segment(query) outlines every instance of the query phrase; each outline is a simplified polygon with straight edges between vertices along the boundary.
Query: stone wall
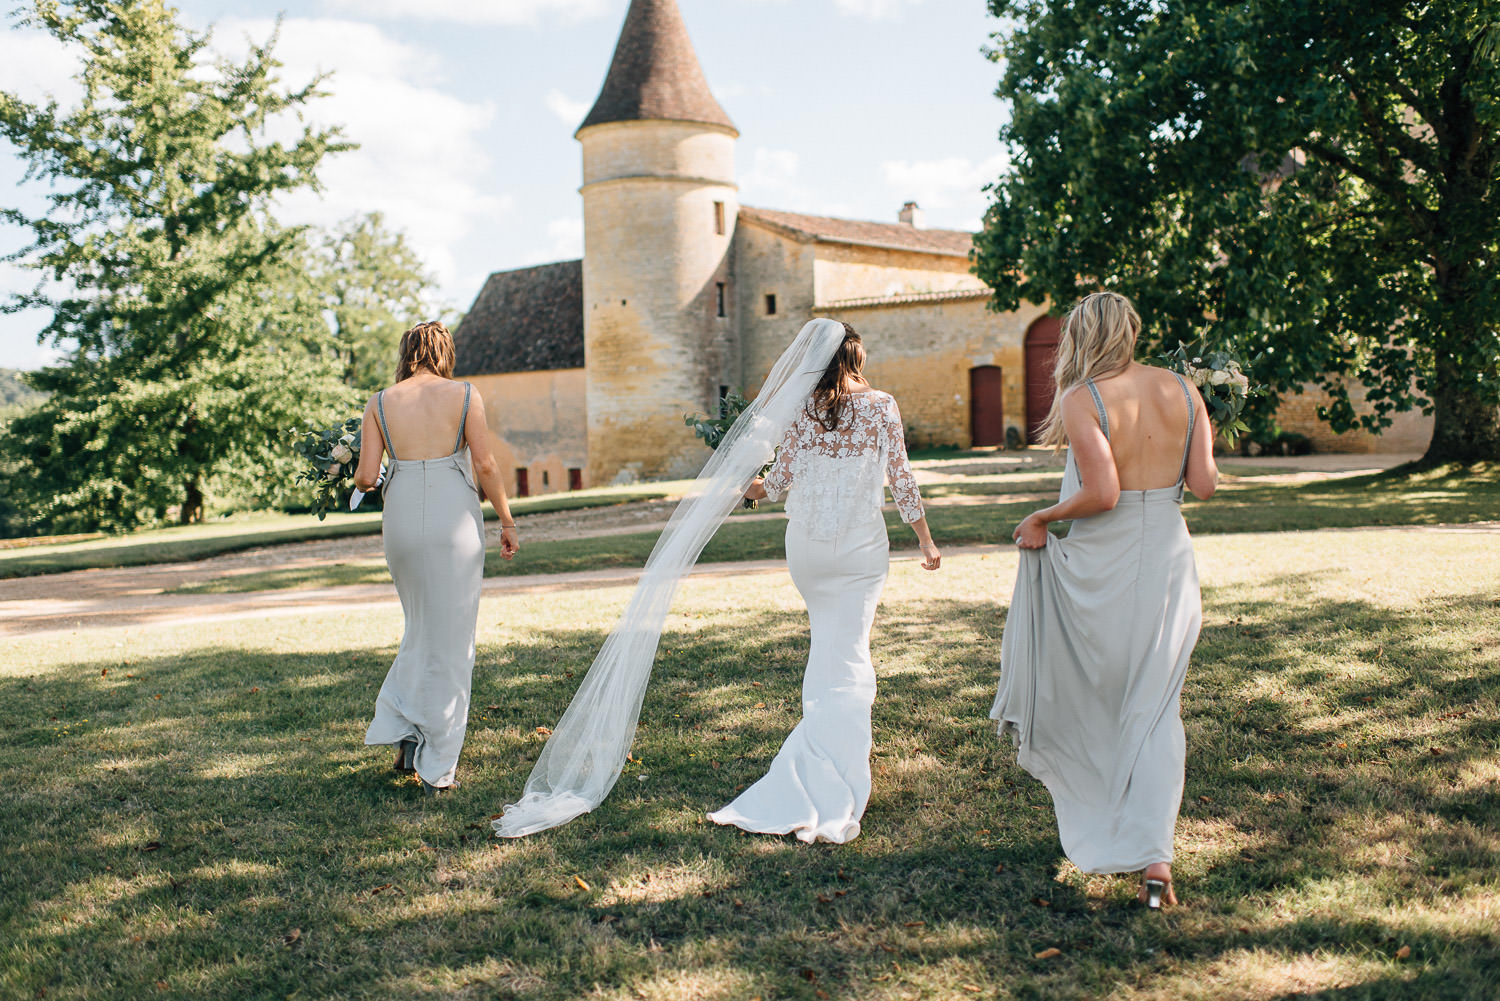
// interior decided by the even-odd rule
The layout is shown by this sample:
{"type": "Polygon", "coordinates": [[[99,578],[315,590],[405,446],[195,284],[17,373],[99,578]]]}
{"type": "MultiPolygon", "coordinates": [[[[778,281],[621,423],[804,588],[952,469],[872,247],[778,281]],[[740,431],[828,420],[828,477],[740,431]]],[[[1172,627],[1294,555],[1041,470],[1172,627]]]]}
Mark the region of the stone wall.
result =
{"type": "MultiPolygon", "coordinates": [[[[1392,415],[1393,424],[1378,436],[1363,430],[1353,430],[1338,434],[1317,416],[1317,408],[1329,402],[1328,394],[1315,384],[1307,384],[1300,393],[1283,397],[1275,418],[1283,430],[1303,434],[1312,440],[1316,452],[1372,454],[1424,453],[1432,436],[1433,418],[1415,410],[1392,415]]],[[[1350,387],[1350,397],[1357,413],[1368,413],[1364,385],[1355,384],[1350,387]]]]}
{"type": "Polygon", "coordinates": [[[749,396],[754,394],[778,358],[813,314],[815,249],[812,243],[799,242],[754,225],[745,225],[736,232],[733,256],[736,320],[741,348],[741,365],[734,383],[749,396]],[[776,295],[776,314],[767,314],[765,296],[776,295]]]}
{"type": "Polygon", "coordinates": [[[983,283],[970,272],[971,264],[967,258],[828,243],[816,244],[816,262],[814,268],[815,293],[819,304],[866,297],[889,296],[911,293],[984,288],[983,283]]]}
{"type": "Polygon", "coordinates": [[[507,490],[515,497],[517,490],[517,468],[527,468],[531,495],[568,490],[570,469],[584,469],[583,486],[592,485],[587,474],[587,453],[586,378],[584,369],[570,369],[474,376],[468,378],[483,401],[488,425],[497,440],[496,456],[504,473],[507,490]]]}
{"type": "Polygon", "coordinates": [[[943,445],[967,447],[971,444],[969,386],[971,368],[992,364],[1002,369],[1002,406],[1007,429],[1014,427],[1024,433],[1025,418],[1023,338],[1028,325],[1046,312],[1043,306],[1028,306],[1016,312],[997,314],[987,309],[987,299],[968,299],[948,302],[884,305],[827,311],[831,318],[850,323],[862,335],[869,357],[865,373],[873,385],[892,393],[899,403],[912,447],[943,445]]]}
{"type": "Polygon", "coordinates": [[[733,132],[711,126],[672,122],[632,121],[590,127],[579,132],[584,158],[584,230],[583,296],[587,392],[589,482],[602,486],[618,478],[690,477],[702,465],[701,446],[682,425],[683,413],[708,410],[717,400],[718,389],[738,369],[739,349],[734,336],[728,253],[738,211],[733,177],[733,132]],[[718,315],[719,285],[724,284],[725,316],[718,315]],[[722,206],[723,232],[719,232],[715,202],[722,206]]]}

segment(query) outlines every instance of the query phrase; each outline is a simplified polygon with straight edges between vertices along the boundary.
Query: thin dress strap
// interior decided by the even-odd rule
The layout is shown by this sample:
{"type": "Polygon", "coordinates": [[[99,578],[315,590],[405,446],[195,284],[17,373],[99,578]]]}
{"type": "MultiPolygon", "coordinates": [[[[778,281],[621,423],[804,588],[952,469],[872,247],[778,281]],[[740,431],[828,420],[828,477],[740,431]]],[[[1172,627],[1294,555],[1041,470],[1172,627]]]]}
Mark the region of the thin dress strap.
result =
{"type": "Polygon", "coordinates": [[[394,449],[389,432],[383,408],[383,390],[377,394],[377,406],[379,421],[385,441],[386,450],[390,455],[393,460],[399,461],[394,453],[394,449]]]}
{"type": "Polygon", "coordinates": [[[455,444],[452,450],[454,453],[458,452],[462,445],[464,440],[467,415],[470,405],[470,396],[472,388],[472,384],[465,382],[465,395],[459,430],[455,444]]]}
{"type": "Polygon", "coordinates": [[[1086,379],[1085,384],[1093,398],[1097,411],[1101,428],[1106,438],[1109,438],[1110,432],[1107,412],[1100,395],[1092,379],[1086,379]]]}
{"type": "Polygon", "coordinates": [[[1173,372],[1179,383],[1184,393],[1188,408],[1188,419],[1187,432],[1179,474],[1179,483],[1183,481],[1190,452],[1191,444],[1195,428],[1196,409],[1188,385],[1181,374],[1173,372]]]}

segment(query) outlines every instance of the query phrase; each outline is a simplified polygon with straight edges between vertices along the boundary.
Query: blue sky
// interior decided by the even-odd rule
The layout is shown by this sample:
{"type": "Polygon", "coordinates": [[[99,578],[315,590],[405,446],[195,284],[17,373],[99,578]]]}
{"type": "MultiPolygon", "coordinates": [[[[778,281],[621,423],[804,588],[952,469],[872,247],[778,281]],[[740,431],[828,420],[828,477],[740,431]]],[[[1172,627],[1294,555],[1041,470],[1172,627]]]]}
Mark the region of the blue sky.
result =
{"type": "MultiPolygon", "coordinates": [[[[374,210],[405,232],[437,279],[433,302],[466,309],[489,272],[578,256],[581,251],[580,152],[572,133],[600,88],[628,0],[306,0],[298,6],[252,0],[184,0],[177,6],[185,22],[198,29],[214,25],[215,47],[231,55],[268,36],[279,13],[284,17],[278,50],[289,84],[328,70],[330,95],[311,109],[314,120],[341,124],[362,149],[329,160],[323,170],[324,193],[292,195],[278,210],[285,221],[324,224],[374,210]]],[[[708,81],[741,133],[736,154],[741,202],[762,207],[892,221],[903,200],[919,200],[932,227],[976,227],[986,200],[980,188],[1004,169],[997,133],[1006,109],[993,94],[1000,70],[980,53],[998,26],[981,0],[678,0],[708,81]]],[[[32,100],[50,92],[67,103],[73,66],[45,35],[14,28],[0,35],[0,87],[32,100]]],[[[0,366],[36,368],[54,355],[35,338],[46,318],[34,313],[0,317],[0,366]]],[[[23,167],[11,149],[0,150],[0,204],[37,209],[37,184],[19,185],[23,167]]],[[[30,286],[32,274],[0,267],[0,292],[30,286]]],[[[0,229],[0,251],[22,246],[23,231],[0,229]]]]}

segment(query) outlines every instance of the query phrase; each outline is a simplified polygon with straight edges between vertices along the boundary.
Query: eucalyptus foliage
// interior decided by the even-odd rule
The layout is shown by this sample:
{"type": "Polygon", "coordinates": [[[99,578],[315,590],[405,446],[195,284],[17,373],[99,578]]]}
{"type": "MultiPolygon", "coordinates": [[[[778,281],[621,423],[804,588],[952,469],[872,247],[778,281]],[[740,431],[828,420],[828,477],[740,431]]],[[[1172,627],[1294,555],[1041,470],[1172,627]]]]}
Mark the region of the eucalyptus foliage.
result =
{"type": "Polygon", "coordinates": [[[48,208],[38,217],[7,209],[4,219],[29,228],[34,241],[17,258],[57,285],[14,297],[9,309],[44,307],[53,317],[40,336],[66,351],[61,363],[32,374],[28,381],[49,398],[8,426],[4,452],[24,466],[34,519],[55,527],[130,528],[177,513],[183,522],[201,517],[210,484],[276,482],[289,461],[277,431],[295,422],[334,416],[354,402],[339,376],[317,286],[306,273],[301,232],[276,225],[269,211],[275,195],[316,185],[315,169],[326,154],[345,148],[337,132],[298,125],[300,110],[318,95],[318,80],[292,90],[278,82],[273,37],[237,62],[210,57],[208,36],[185,29],[162,0],[37,0],[21,18],[81,56],[82,101],[74,108],[32,104],[0,91],[0,131],[26,159],[29,179],[48,182],[48,208]]]}
{"type": "Polygon", "coordinates": [[[1500,11],[1480,0],[1100,0],[990,0],[991,11],[1008,25],[991,56],[1005,68],[998,93],[1013,111],[1000,136],[1012,154],[1012,172],[997,182],[978,244],[977,272],[997,289],[996,308],[1049,300],[1060,306],[1103,286],[1134,297],[1158,346],[1197,341],[1258,358],[1254,376],[1274,389],[1263,405],[1312,381],[1332,394],[1323,415],[1335,430],[1388,427],[1392,413],[1418,406],[1436,414],[1428,460],[1500,459],[1500,106],[1500,11]],[[1357,409],[1346,390],[1351,381],[1366,385],[1365,403],[1357,409]]]}

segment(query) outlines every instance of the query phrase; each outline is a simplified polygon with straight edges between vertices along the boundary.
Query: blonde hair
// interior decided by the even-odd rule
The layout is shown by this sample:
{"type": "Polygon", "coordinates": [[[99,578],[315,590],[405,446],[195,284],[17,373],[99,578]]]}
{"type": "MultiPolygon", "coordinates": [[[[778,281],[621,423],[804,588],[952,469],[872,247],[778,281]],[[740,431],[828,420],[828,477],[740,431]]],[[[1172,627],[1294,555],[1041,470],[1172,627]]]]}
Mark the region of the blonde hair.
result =
{"type": "Polygon", "coordinates": [[[1088,295],[1078,302],[1065,318],[1057,350],[1054,374],[1055,388],[1050,410],[1040,429],[1040,443],[1059,449],[1067,442],[1061,408],[1062,400],[1067,391],[1092,378],[1121,369],[1132,360],[1141,325],[1140,318],[1129,299],[1115,292],[1099,292],[1088,295]]]}
{"type": "Polygon", "coordinates": [[[450,332],[441,321],[429,321],[413,326],[404,333],[399,343],[398,354],[398,364],[395,379],[398,383],[425,369],[443,378],[451,378],[455,365],[455,346],[450,332]]]}

